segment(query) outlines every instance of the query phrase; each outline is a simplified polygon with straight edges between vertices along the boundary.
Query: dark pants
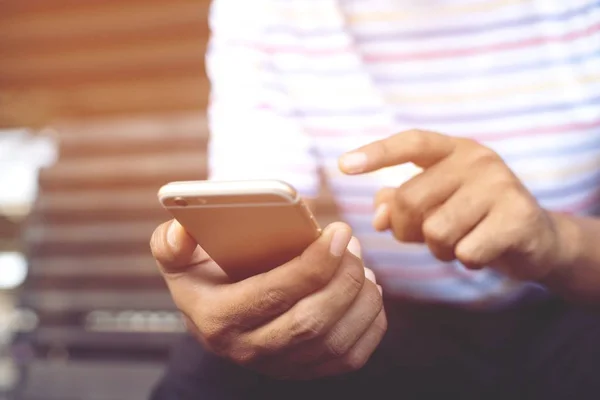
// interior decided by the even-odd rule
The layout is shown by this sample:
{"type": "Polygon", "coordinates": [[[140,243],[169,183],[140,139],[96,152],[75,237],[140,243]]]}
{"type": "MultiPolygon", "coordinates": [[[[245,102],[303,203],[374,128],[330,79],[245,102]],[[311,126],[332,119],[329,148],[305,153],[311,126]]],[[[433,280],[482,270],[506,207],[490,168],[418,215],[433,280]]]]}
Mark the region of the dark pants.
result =
{"type": "Polygon", "coordinates": [[[600,312],[570,306],[559,300],[547,300],[510,310],[480,313],[433,306],[411,305],[399,302],[386,304],[389,326],[386,337],[367,365],[358,372],[334,378],[307,382],[289,382],[272,380],[231,364],[204,351],[194,339],[187,337],[176,350],[167,372],[153,394],[152,400],[209,399],[322,399],[365,400],[388,399],[505,399],[509,400],[524,399],[600,399],[600,312]]]}

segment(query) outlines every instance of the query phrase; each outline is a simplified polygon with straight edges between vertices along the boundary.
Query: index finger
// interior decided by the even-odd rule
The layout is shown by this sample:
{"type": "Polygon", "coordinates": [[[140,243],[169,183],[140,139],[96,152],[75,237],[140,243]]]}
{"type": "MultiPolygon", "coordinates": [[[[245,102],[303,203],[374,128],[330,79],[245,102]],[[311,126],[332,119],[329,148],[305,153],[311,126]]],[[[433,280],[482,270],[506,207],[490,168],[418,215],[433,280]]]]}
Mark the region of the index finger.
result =
{"type": "Polygon", "coordinates": [[[371,172],[383,168],[411,162],[420,167],[426,168],[437,163],[451,154],[454,150],[457,140],[448,136],[433,132],[412,130],[397,134],[381,140],[373,142],[358,149],[345,154],[339,159],[339,166],[342,172],[353,175],[371,172]]]}

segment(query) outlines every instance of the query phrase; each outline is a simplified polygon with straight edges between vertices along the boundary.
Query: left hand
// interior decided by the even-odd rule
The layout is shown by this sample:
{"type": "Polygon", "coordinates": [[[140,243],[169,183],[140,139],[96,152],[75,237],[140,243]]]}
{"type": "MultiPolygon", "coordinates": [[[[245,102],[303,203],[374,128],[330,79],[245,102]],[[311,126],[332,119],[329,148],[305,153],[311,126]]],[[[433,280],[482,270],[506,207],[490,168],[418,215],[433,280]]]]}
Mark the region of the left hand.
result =
{"type": "Polygon", "coordinates": [[[344,155],[340,160],[340,168],[345,173],[353,175],[371,172],[382,168],[412,162],[424,171],[396,188],[381,189],[376,199],[377,210],[373,226],[379,230],[391,229],[398,241],[426,243],[436,257],[443,261],[460,260],[468,269],[479,269],[486,266],[499,268],[513,277],[525,280],[543,280],[561,260],[564,256],[561,246],[560,224],[552,214],[544,210],[499,156],[492,150],[470,139],[450,137],[437,133],[413,130],[397,134],[386,139],[374,142],[344,155]]]}

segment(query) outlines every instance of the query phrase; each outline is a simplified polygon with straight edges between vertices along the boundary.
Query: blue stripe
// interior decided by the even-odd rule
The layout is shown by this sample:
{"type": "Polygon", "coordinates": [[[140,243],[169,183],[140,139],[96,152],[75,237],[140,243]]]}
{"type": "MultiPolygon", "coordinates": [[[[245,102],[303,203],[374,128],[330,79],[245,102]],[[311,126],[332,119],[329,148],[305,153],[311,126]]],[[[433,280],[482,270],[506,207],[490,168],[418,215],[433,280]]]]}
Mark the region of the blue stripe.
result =
{"type": "MultiPolygon", "coordinates": [[[[481,25],[441,29],[432,29],[416,31],[402,31],[383,33],[362,34],[357,33],[353,36],[357,41],[365,43],[389,40],[434,39],[442,37],[445,38],[456,36],[490,33],[494,31],[503,29],[523,27],[536,24],[550,22],[563,22],[586,14],[600,8],[600,2],[598,1],[575,9],[565,11],[558,14],[554,14],[527,16],[519,19],[503,21],[481,25]]],[[[289,26],[274,26],[265,30],[265,34],[269,36],[280,34],[292,36],[296,38],[321,38],[325,36],[334,36],[341,33],[335,29],[325,29],[311,30],[295,29],[289,26]]]]}
{"type": "MultiPolygon", "coordinates": [[[[526,160],[532,160],[536,158],[558,157],[563,158],[570,157],[579,153],[591,153],[600,150],[600,129],[595,127],[595,132],[590,132],[590,136],[587,140],[580,143],[572,144],[566,142],[560,143],[560,148],[555,147],[544,149],[545,148],[540,149],[530,146],[524,148],[522,147],[511,149],[505,152],[499,152],[500,156],[504,159],[505,162],[510,163],[526,160]]],[[[489,147],[493,147],[493,142],[491,142],[489,147]]],[[[486,144],[486,142],[482,140],[482,144],[486,144]]]]}
{"type": "Polygon", "coordinates": [[[576,9],[553,15],[536,15],[510,21],[502,21],[479,26],[452,28],[437,30],[432,30],[409,32],[401,32],[384,34],[360,35],[356,35],[357,39],[366,42],[378,42],[384,40],[413,39],[427,39],[446,38],[456,36],[490,33],[494,31],[503,29],[525,27],[536,24],[550,22],[563,22],[586,14],[600,8],[600,2],[595,2],[576,9]]]}
{"type": "MultiPolygon", "coordinates": [[[[373,81],[376,83],[383,83],[388,84],[401,83],[407,85],[421,83],[440,83],[476,77],[477,78],[537,70],[548,69],[555,67],[570,66],[577,65],[591,61],[600,60],[600,49],[593,49],[591,52],[559,60],[540,60],[522,64],[510,65],[485,69],[477,70],[476,71],[467,69],[457,72],[434,74],[425,74],[421,73],[413,75],[389,75],[373,73],[373,81]]],[[[277,68],[272,62],[265,66],[265,71],[280,75],[294,74],[307,75],[312,75],[315,77],[342,77],[346,78],[351,75],[363,76],[364,71],[355,69],[349,69],[325,70],[325,71],[306,69],[290,70],[277,68]]]]}
{"type": "MultiPolygon", "coordinates": [[[[504,110],[499,112],[492,112],[456,115],[421,115],[396,113],[394,116],[396,122],[400,124],[429,125],[437,123],[459,123],[486,122],[493,122],[499,119],[545,113],[577,110],[577,108],[600,105],[600,95],[580,102],[566,103],[561,103],[539,106],[522,107],[504,110]]],[[[373,117],[387,113],[378,106],[377,108],[361,108],[338,110],[321,109],[321,108],[299,110],[292,112],[283,112],[276,110],[272,110],[280,116],[289,118],[293,117],[305,119],[312,118],[367,117],[373,117]]]]}
{"type": "Polygon", "coordinates": [[[532,190],[532,195],[541,201],[560,199],[580,193],[583,193],[600,189],[600,170],[596,170],[591,174],[582,179],[579,179],[575,182],[571,182],[559,188],[545,189],[537,189],[532,190]]]}

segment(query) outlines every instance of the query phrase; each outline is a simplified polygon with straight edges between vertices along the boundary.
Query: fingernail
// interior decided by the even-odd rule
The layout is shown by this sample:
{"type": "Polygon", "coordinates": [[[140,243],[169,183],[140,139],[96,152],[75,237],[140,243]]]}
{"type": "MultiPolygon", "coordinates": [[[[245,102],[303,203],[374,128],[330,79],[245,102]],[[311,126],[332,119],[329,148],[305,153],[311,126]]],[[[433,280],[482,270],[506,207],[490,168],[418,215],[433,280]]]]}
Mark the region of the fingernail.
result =
{"type": "Polygon", "coordinates": [[[365,277],[372,282],[376,284],[376,277],[373,271],[367,268],[364,269],[365,273],[365,277]]]}
{"type": "Polygon", "coordinates": [[[377,285],[377,287],[381,295],[383,295],[383,290],[381,285],[377,285]]]}
{"type": "Polygon", "coordinates": [[[373,218],[373,226],[377,229],[383,229],[381,228],[387,225],[387,221],[385,220],[389,219],[389,206],[386,204],[380,204],[375,211],[375,215],[373,218]]]}
{"type": "Polygon", "coordinates": [[[348,251],[352,254],[358,258],[361,258],[362,254],[361,247],[360,243],[357,238],[353,236],[350,241],[347,247],[348,251]]]}
{"type": "Polygon", "coordinates": [[[358,173],[364,170],[367,164],[367,155],[359,152],[349,153],[342,156],[340,160],[340,164],[344,172],[353,173],[358,173]]]}
{"type": "Polygon", "coordinates": [[[167,240],[168,244],[172,247],[176,247],[178,243],[179,233],[181,229],[182,228],[180,224],[177,220],[173,220],[168,229],[167,234],[167,240]]]}
{"type": "Polygon", "coordinates": [[[350,242],[352,235],[350,230],[345,228],[338,228],[333,234],[330,245],[330,252],[333,256],[337,257],[341,257],[344,253],[350,242]]]}

